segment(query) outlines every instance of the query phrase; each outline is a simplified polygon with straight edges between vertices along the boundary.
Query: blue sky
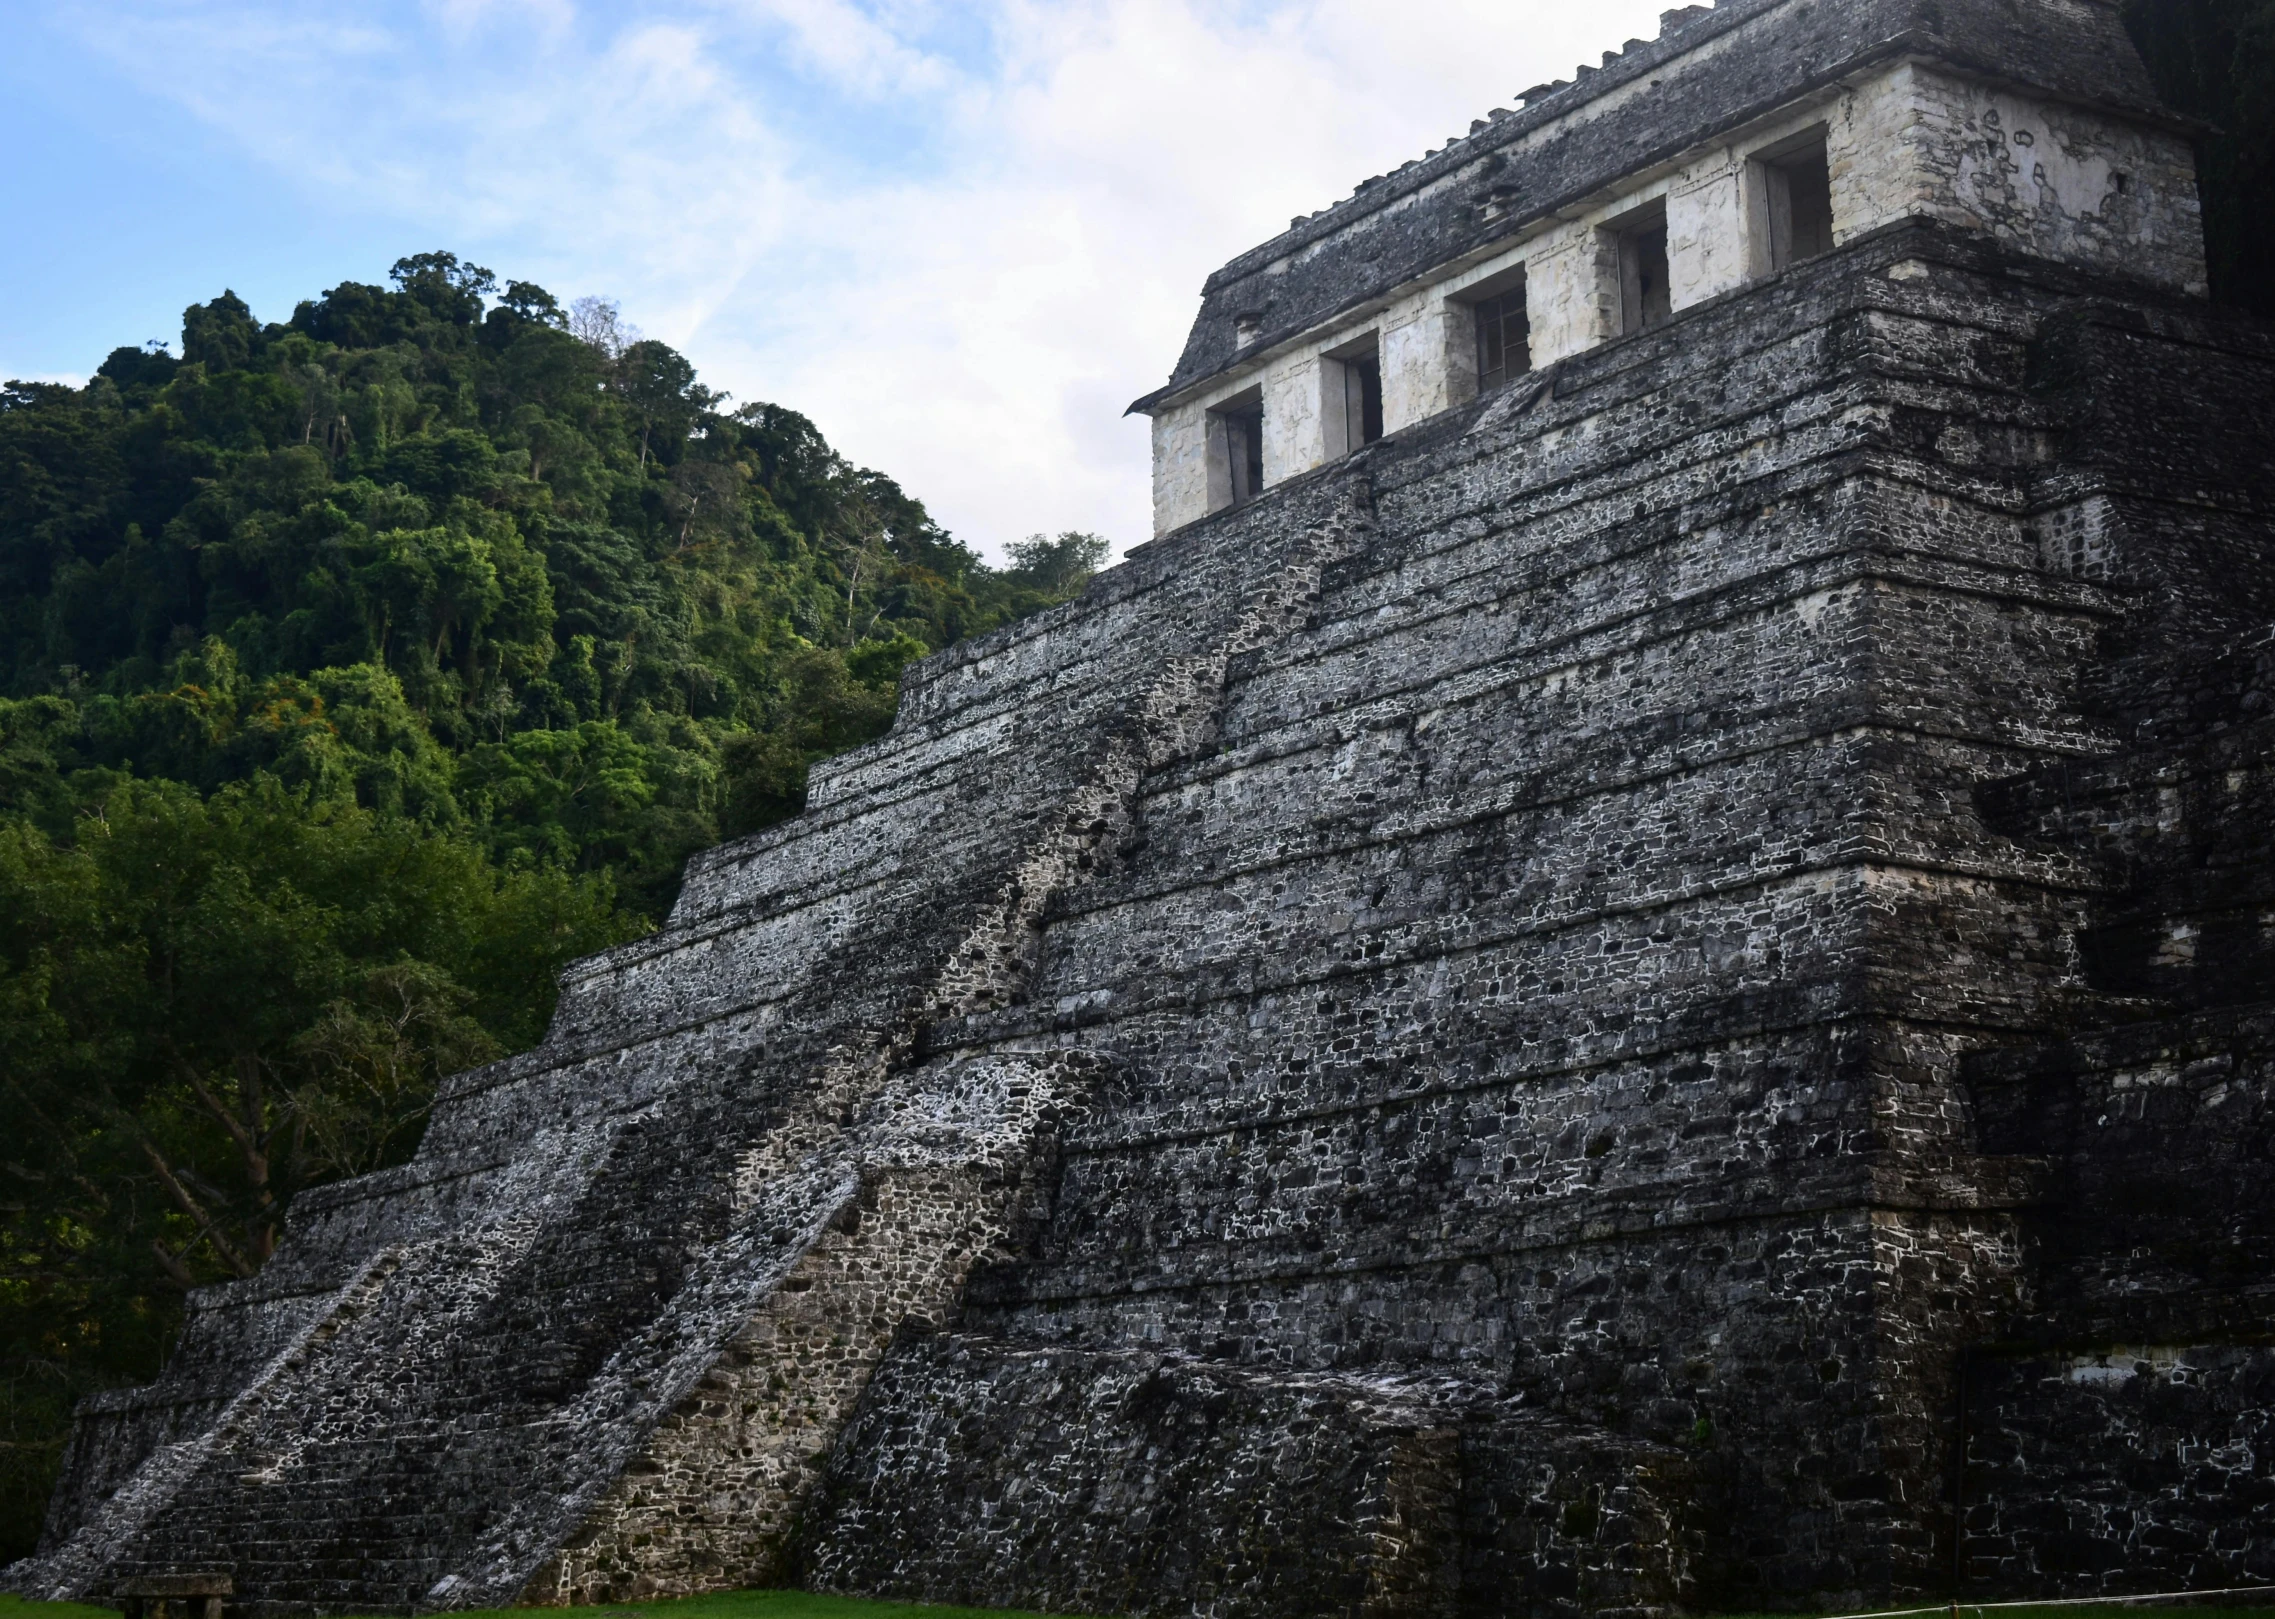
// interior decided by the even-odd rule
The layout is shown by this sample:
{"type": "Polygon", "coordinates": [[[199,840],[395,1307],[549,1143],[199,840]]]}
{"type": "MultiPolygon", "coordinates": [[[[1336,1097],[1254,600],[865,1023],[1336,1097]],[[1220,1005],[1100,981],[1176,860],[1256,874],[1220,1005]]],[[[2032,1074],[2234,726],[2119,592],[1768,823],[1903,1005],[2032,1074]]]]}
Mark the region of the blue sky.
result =
{"type": "Polygon", "coordinates": [[[1146,537],[1146,435],[1120,408],[1167,373],[1208,269],[1373,174],[1434,146],[1519,90],[1656,29],[1657,3],[1544,4],[1518,0],[636,0],[388,0],[329,7],[265,0],[118,0],[102,5],[0,0],[0,219],[0,376],[82,378],[115,345],[177,337],[181,308],[232,287],[266,320],[341,279],[380,280],[398,255],[442,247],[569,297],[608,296],[646,333],[680,345],[715,387],[804,409],[847,454],[894,474],[963,537],[991,551],[1028,532],[1089,527],[1124,546],[1146,537]]]}

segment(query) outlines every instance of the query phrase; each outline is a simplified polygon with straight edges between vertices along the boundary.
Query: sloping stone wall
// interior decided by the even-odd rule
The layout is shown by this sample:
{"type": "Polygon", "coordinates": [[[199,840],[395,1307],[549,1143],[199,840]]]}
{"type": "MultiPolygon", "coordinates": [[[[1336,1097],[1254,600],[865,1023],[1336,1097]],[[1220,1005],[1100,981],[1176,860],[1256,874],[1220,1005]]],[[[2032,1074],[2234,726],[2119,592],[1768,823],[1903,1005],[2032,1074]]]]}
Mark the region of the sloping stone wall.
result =
{"type": "MultiPolygon", "coordinates": [[[[235,1328],[236,1359],[185,1355],[155,1399],[232,1401],[210,1429],[127,1414],[100,1448],[108,1481],[148,1457],[115,1494],[92,1476],[64,1491],[43,1559],[17,1576],[26,1589],[101,1593],[126,1576],[220,1559],[264,1608],[481,1603],[583,1592],[599,1570],[659,1591],[764,1575],[768,1536],[747,1524],[658,1539],[643,1523],[673,1490],[784,1503],[900,1321],[944,1308],[965,1268],[1017,1223],[1034,1132],[998,1150],[978,1125],[955,1163],[928,1167],[865,1136],[863,1123],[908,1088],[926,1028],[1015,998],[1031,969],[1041,906],[1112,861],[1140,775],[1208,742],[1228,660],[1299,618],[1324,562],[1363,536],[1365,517],[1340,488],[1322,488],[1297,524],[1276,523],[1232,547],[1170,549],[1060,613],[935,661],[917,672],[899,741],[818,772],[815,814],[698,864],[670,930],[573,970],[547,1046],[452,1082],[414,1165],[307,1199],[260,1295],[200,1302],[235,1328]],[[857,1323],[858,1348],[803,1384],[811,1399],[735,1414],[757,1455],[738,1481],[687,1469],[689,1419],[766,1333],[798,1335],[801,1305],[857,1323]],[[874,1235],[843,1252],[856,1216],[874,1235]]],[[[949,1064],[941,1083],[1008,1068],[1055,1074],[1069,1059],[949,1064]]]]}
{"type": "Polygon", "coordinates": [[[1021,1347],[968,1335],[925,1336],[891,1359],[846,1439],[810,1528],[809,1578],[822,1585],[917,1600],[958,1598],[974,1587],[1050,1591],[1053,1602],[1095,1613],[1294,1611],[1293,1591],[1317,1613],[1439,1615],[1510,1607],[1549,1613],[1665,1607],[1681,1590],[1689,1550],[1676,1522],[1689,1493],[1690,1458],[1671,1450],[1608,1443],[1600,1432],[1468,1409],[1477,1392],[1464,1384],[1259,1372],[1161,1354],[1021,1347]]]}
{"type": "MultiPolygon", "coordinates": [[[[257,1284],[208,1297],[160,1389],[94,1409],[44,1556],[10,1578],[39,1594],[99,1595],[126,1577],[224,1568],[259,1612],[614,1599],[771,1579],[1021,1606],[1234,1616],[1646,1611],[1945,1595],[1962,1505],[1971,1578],[2105,1591],[2129,1579],[2121,1537],[2182,1498],[2127,1459],[2230,1446],[2269,1336],[2265,635],[2275,616],[2275,340],[2188,303],[1915,222],[1582,355],[1139,552],[1076,603],[918,667],[892,736],[821,771],[805,818],[698,859],[670,929],[573,969],[546,1046],[452,1082],[415,1164],[301,1201],[287,1247],[257,1284]],[[2090,1379],[1984,1368],[2063,1365],[2143,1344],[2212,1391],[2137,1414],[2090,1379]],[[2023,1493],[2073,1484],[2098,1504],[2058,1548],[2023,1493]]],[[[2201,1526],[2199,1569],[2263,1566],[2265,1516],[2201,1526]]]]}
{"type": "MultiPolygon", "coordinates": [[[[877,1386],[839,1463],[846,1508],[807,1566],[841,1587],[1074,1608],[1110,1589],[1130,1612],[1356,1612],[1327,1586],[1211,1584],[1239,1561],[1229,1528],[1205,1542],[1217,1573],[1114,1587],[1126,1551],[1080,1514],[1129,1496],[1124,1467],[1040,1423],[984,1432],[996,1496],[970,1489],[972,1440],[921,1414],[991,1410],[1005,1356],[1049,1353],[1060,1374],[1136,1345],[1198,1375],[1448,1379],[1457,1429],[1497,1418],[1572,1423],[1601,1457],[1683,1457],[1682,1485],[1663,1501],[1683,1557],[1604,1564],[1648,1605],[1862,1600],[1947,1589],[1959,1357],[2053,1306],[2038,1218],[2052,1192],[2046,1160],[1984,1130],[1970,1061],[2154,1009],[2084,969],[2081,949],[2129,890],[2084,828],[2029,836],[2002,799],[2020,783],[2129,756],[2176,697],[2176,649],[2244,630],[2271,583],[2261,463],[2226,400],[2267,397],[2264,335],[1912,227],[1598,352],[1369,452],[1375,543],[1332,568],[1307,628],[1238,666],[1217,751],[1151,776],[1122,868],[1052,907],[1033,1000],[942,1031],[942,1046],[1072,1040],[1119,1056],[1092,1115],[1067,1137],[1058,1203],[1034,1255],[976,1278],[959,1335],[877,1386]],[[2214,517],[2180,446],[2202,442],[2243,500],[2214,517]],[[2097,500],[2097,563],[2069,566],[2080,502],[2097,500]],[[1048,1498],[1016,1511],[1020,1480],[1049,1478],[1048,1498]],[[922,1555],[921,1524],[957,1526],[922,1555]]],[[[2174,1217],[2193,1228],[2250,1191],[2255,1161],[2188,1147],[2171,1170],[2202,1185],[2174,1217]]],[[[1498,1613],[1507,1588],[1472,1535],[1437,1599],[1498,1613]]],[[[1464,1443],[1453,1520],[1480,1522],[1491,1447],[1464,1443]]],[[[1224,1455],[1286,1431],[1233,1405],[1208,1442],[1224,1455]]],[[[2203,823],[2249,842],[2241,798],[2203,823]]]]}
{"type": "MultiPolygon", "coordinates": [[[[531,1579],[524,1600],[577,1601],[703,1590],[727,1583],[772,1583],[786,1573],[786,1540],[840,1429],[896,1331],[938,1324],[952,1312],[970,1268],[1033,1218],[1037,1172],[1049,1168],[1049,1140],[1084,1103],[1099,1064],[1073,1053],[1039,1058],[984,1058],[929,1067],[870,1106],[871,1116],[851,1131],[846,1197],[771,1296],[755,1309],[689,1395],[660,1425],[565,1548],[555,1568],[531,1579]]],[[[766,1197],[783,1178],[780,1168],[751,1177],[752,1196],[766,1197]]]]}

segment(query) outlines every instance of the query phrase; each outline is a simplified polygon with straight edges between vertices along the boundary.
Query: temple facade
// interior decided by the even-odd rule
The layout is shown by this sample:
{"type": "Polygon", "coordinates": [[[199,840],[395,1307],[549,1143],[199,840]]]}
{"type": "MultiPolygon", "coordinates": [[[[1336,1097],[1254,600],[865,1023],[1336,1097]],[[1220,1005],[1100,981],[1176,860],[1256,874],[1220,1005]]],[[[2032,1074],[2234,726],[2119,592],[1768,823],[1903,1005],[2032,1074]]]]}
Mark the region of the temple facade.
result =
{"type": "Polygon", "coordinates": [[[284,1615],[609,1602],[766,1584],[1101,1615],[1638,1615],[2212,1589],[2275,1578],[2275,331],[2207,304],[2189,126],[2160,108],[2112,7],[2097,0],[1729,0],[1546,87],[1225,266],[1151,415],[1157,535],[1071,603],[911,666],[890,735],[817,768],[802,817],[696,858],[664,930],[570,969],[544,1044],[448,1082],[412,1163],[303,1195],[265,1272],[197,1295],[164,1378],[87,1403],[38,1556],[7,1571],[17,1591],[284,1615]]]}

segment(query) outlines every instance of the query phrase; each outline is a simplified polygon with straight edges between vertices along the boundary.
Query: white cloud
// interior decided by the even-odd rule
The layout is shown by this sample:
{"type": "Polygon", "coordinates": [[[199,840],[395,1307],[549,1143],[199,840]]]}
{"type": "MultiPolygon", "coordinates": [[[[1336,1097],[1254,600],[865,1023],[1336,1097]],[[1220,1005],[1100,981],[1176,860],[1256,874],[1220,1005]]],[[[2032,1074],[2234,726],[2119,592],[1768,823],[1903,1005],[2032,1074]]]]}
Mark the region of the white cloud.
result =
{"type": "Polygon", "coordinates": [[[925,13],[912,7],[879,17],[846,0],[713,0],[722,13],[763,29],[771,25],[790,39],[800,64],[826,77],[837,87],[873,98],[891,94],[937,94],[949,88],[953,77],[947,66],[907,37],[921,28],[925,13]]]}
{"type": "Polygon", "coordinates": [[[1144,426],[1119,412],[1168,373],[1209,268],[1444,139],[1492,106],[1656,27],[1654,0],[1600,0],[1582,9],[1550,0],[1269,0],[1244,6],[1186,0],[657,0],[628,8],[562,0],[443,0],[330,24],[277,4],[187,7],[144,0],[136,24],[89,36],[152,90],[173,96],[292,181],[398,214],[423,234],[405,250],[444,243],[566,296],[605,292],[647,331],[683,347],[715,386],[804,409],[847,454],[892,473],[961,536],[990,550],[1033,529],[1096,528],[1123,546],[1145,537],[1149,507],[1144,426]]]}

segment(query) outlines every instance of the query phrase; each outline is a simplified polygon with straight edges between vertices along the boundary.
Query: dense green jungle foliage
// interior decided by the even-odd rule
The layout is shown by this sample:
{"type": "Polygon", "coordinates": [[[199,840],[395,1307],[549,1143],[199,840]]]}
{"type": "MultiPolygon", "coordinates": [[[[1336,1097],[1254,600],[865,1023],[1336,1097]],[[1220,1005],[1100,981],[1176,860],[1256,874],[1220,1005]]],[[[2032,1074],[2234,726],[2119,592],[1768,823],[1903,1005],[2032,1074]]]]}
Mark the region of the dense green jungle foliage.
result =
{"type": "Polygon", "coordinates": [[[689,852],[796,812],[809,763],[882,732],[906,661],[1075,593],[1103,560],[1104,542],[1074,533],[1013,546],[1014,567],[991,570],[884,475],[846,464],[801,415],[769,404],[731,408],[662,342],[639,341],[594,299],[564,311],[546,292],[436,253],[400,261],[391,287],[345,284],[265,327],[230,293],[186,312],[180,351],[118,349],[85,388],[15,383],[0,392],[0,1316],[0,1558],[30,1550],[77,1396],[157,1371],[190,1286],[251,1274],[270,1252],[295,1189],[401,1160],[414,1149],[437,1078],[537,1039],[564,961],[637,935],[661,920],[689,852]]]}
{"type": "Polygon", "coordinates": [[[2218,300],[2265,315],[2275,315],[2275,157],[2275,0],[2122,0],[2125,22],[2167,105],[2211,127],[2196,143],[2212,293],[2218,300]]]}

